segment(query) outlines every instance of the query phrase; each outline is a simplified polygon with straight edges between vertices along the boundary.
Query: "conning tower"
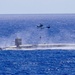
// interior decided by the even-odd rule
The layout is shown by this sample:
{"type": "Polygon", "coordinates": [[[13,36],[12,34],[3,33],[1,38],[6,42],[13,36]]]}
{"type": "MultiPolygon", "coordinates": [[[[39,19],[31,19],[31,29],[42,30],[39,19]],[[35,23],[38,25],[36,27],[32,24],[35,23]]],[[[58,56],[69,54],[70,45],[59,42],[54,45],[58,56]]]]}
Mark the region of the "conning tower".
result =
{"type": "Polygon", "coordinates": [[[22,45],[22,39],[20,38],[16,38],[15,40],[15,44],[17,48],[20,48],[20,45],[22,45]]]}

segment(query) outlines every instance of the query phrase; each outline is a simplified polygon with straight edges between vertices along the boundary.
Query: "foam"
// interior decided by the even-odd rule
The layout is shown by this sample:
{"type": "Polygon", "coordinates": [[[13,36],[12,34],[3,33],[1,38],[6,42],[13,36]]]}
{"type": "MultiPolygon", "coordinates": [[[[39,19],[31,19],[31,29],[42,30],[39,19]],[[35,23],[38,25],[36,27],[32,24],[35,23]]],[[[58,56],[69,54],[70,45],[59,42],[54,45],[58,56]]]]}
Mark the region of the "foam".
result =
{"type": "Polygon", "coordinates": [[[27,45],[20,45],[20,48],[18,48],[15,46],[3,47],[3,50],[44,50],[48,49],[52,50],[55,49],[68,50],[75,50],[75,44],[33,44],[35,45],[29,44],[25,44],[27,45]]]}

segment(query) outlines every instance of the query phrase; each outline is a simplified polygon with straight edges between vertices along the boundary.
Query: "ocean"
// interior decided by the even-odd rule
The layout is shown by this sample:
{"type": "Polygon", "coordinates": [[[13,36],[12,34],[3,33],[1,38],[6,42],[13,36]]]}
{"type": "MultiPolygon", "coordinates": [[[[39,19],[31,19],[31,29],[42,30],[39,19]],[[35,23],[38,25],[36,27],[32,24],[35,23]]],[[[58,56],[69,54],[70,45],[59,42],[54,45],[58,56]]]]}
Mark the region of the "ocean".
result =
{"type": "Polygon", "coordinates": [[[0,75],[75,75],[75,51],[73,50],[74,51],[70,50],[43,50],[27,51],[20,51],[22,50],[18,51],[13,51],[9,50],[11,51],[0,51],[0,75]]]}
{"type": "MultiPolygon", "coordinates": [[[[14,44],[14,39],[18,37],[21,38],[22,38],[22,43],[25,44],[41,44],[48,43],[46,44],[53,43],[68,43],[72,44],[75,43],[75,15],[73,14],[55,14],[57,15],[52,14],[48,15],[44,14],[43,15],[39,14],[35,15],[18,15],[14,14],[16,15],[0,15],[0,47],[4,47],[13,46],[14,44]],[[41,27],[37,27],[41,25],[43,26],[41,27]]],[[[75,75],[75,50],[64,50],[58,49],[52,50],[46,49],[48,50],[36,50],[32,51],[32,50],[27,51],[19,50],[0,50],[0,75],[75,75]]]]}

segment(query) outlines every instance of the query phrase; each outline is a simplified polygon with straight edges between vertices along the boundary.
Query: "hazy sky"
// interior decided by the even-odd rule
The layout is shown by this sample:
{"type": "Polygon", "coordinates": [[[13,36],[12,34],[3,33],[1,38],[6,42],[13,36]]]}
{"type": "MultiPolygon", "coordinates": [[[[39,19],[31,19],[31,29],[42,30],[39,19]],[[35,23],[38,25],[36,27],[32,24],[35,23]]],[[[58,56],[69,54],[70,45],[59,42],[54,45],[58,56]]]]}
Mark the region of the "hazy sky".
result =
{"type": "Polygon", "coordinates": [[[58,13],[75,13],[75,0],[0,0],[0,14],[43,14],[58,13]]]}

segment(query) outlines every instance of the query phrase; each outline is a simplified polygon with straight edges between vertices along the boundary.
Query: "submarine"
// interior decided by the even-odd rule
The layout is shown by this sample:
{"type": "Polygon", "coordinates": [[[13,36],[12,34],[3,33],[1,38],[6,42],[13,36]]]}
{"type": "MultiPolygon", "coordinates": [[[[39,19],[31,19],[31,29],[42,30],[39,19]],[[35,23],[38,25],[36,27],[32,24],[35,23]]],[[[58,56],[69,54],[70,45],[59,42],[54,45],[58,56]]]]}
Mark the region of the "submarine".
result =
{"type": "Polygon", "coordinates": [[[55,44],[57,43],[49,44],[24,44],[23,46],[22,41],[22,39],[20,38],[16,38],[15,41],[15,45],[13,46],[6,47],[0,48],[0,50],[48,50],[46,49],[50,50],[59,49],[63,50],[61,49],[68,50],[75,50],[75,44],[71,44],[63,43],[59,43],[55,44]]]}

